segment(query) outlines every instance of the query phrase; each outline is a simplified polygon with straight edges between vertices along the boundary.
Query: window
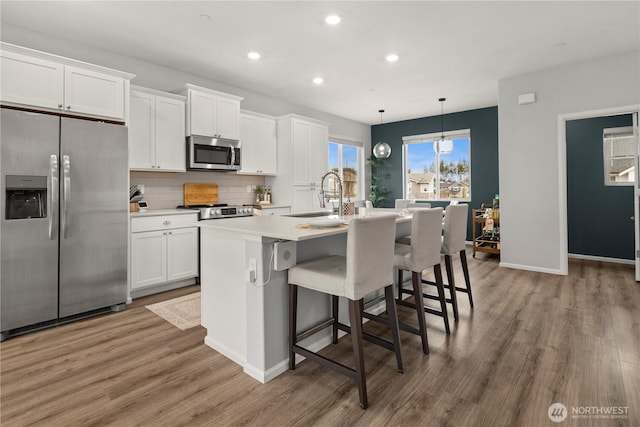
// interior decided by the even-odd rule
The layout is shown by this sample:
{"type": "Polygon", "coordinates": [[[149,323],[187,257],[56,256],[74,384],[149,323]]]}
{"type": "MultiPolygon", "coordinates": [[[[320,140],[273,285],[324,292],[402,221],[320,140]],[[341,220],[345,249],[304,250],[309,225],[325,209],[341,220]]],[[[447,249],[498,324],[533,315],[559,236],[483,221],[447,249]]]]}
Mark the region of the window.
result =
{"type": "Polygon", "coordinates": [[[605,185],[611,186],[618,185],[633,185],[635,181],[635,158],[634,156],[636,143],[632,127],[622,127],[616,128],[603,129],[603,152],[605,181],[605,185]]]}
{"type": "Polygon", "coordinates": [[[405,198],[410,199],[435,200],[471,200],[471,193],[470,130],[444,132],[444,138],[442,142],[440,133],[403,137],[403,169],[405,198]]]}
{"type": "MultiPolygon", "coordinates": [[[[364,174],[363,144],[359,142],[340,137],[330,136],[328,146],[329,153],[328,157],[329,161],[329,170],[335,171],[340,176],[343,183],[343,198],[354,200],[363,199],[364,189],[364,183],[362,178],[364,174]]],[[[328,191],[331,199],[338,199],[338,182],[330,175],[326,178],[325,185],[325,191],[328,191]]]]}

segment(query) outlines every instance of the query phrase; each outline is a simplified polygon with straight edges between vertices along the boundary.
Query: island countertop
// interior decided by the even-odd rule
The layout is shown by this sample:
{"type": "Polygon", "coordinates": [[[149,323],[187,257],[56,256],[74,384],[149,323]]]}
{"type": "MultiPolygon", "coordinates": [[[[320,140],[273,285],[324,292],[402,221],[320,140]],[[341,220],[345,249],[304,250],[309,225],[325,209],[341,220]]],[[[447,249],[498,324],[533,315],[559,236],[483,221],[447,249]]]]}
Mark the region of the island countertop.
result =
{"type": "MultiPolygon", "coordinates": [[[[344,233],[349,229],[345,226],[322,228],[301,228],[306,224],[319,218],[278,216],[252,216],[245,217],[200,221],[197,225],[204,229],[237,232],[242,234],[253,235],[285,240],[300,241],[344,233]]],[[[401,216],[393,209],[379,209],[368,215],[396,215],[396,223],[410,221],[412,216],[401,216]]],[[[349,215],[342,218],[347,226],[351,220],[365,215],[349,215]]],[[[320,218],[337,218],[338,215],[321,217],[320,218]]]]}

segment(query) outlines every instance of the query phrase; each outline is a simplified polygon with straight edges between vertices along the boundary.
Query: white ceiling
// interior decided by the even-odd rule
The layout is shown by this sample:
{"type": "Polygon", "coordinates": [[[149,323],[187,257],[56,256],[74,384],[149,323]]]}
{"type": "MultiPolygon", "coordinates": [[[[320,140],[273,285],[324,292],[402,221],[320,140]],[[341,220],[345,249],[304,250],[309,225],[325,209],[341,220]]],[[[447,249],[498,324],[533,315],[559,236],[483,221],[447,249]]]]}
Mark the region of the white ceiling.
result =
{"type": "Polygon", "coordinates": [[[82,43],[180,70],[297,104],[369,124],[380,123],[379,109],[385,109],[384,122],[441,114],[438,97],[446,97],[445,113],[497,105],[498,81],[506,77],[594,58],[640,49],[640,1],[533,1],[490,2],[482,1],[358,1],[354,2],[194,1],[46,1],[42,2],[1,0],[1,21],[42,33],[82,43]],[[340,15],[343,21],[336,27],[329,27],[323,20],[330,12],[340,15]],[[246,55],[252,49],[263,54],[259,61],[251,62],[246,55]],[[383,57],[392,52],[401,58],[395,63],[387,63],[383,57]],[[316,76],[324,77],[324,84],[316,87],[311,81],[316,76]],[[211,20],[201,19],[203,14],[209,15],[211,20]]]}

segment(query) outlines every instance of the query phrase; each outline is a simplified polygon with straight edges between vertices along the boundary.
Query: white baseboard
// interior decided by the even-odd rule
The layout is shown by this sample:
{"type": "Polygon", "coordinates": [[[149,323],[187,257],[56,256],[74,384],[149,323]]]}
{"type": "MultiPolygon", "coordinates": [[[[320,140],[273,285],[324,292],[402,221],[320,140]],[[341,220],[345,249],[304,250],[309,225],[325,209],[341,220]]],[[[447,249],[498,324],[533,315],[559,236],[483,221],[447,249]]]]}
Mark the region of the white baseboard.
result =
{"type": "Polygon", "coordinates": [[[244,367],[246,364],[246,360],[243,356],[221,344],[217,342],[212,338],[208,334],[204,340],[205,345],[206,345],[228,358],[237,364],[244,367]]]}
{"type": "Polygon", "coordinates": [[[159,285],[155,285],[143,288],[135,289],[130,290],[130,297],[134,299],[171,290],[177,289],[183,287],[195,285],[195,278],[191,278],[187,279],[181,280],[174,282],[159,285]]]}
{"type": "Polygon", "coordinates": [[[567,275],[559,269],[553,269],[533,266],[516,264],[510,263],[500,262],[499,265],[501,267],[531,271],[559,275],[567,275]]]}
{"type": "MultiPolygon", "coordinates": [[[[285,372],[289,370],[289,363],[288,359],[283,360],[266,370],[264,370],[249,364],[244,361],[240,362],[241,358],[239,358],[231,351],[217,344],[207,336],[204,343],[242,366],[245,373],[263,384],[275,378],[285,372]]],[[[325,335],[311,342],[305,346],[309,351],[316,352],[332,344],[332,335],[325,335]]],[[[366,311],[376,315],[382,313],[386,308],[386,302],[382,301],[376,304],[366,311]]],[[[307,358],[296,353],[296,365],[307,358]]],[[[340,330],[338,332],[338,339],[347,334],[340,330]]],[[[369,322],[369,319],[364,318],[363,323],[369,322]]]]}
{"type": "Polygon", "coordinates": [[[567,257],[575,259],[580,259],[605,262],[622,264],[635,265],[635,261],[634,260],[614,258],[597,256],[586,255],[580,254],[569,254],[567,257]]]}

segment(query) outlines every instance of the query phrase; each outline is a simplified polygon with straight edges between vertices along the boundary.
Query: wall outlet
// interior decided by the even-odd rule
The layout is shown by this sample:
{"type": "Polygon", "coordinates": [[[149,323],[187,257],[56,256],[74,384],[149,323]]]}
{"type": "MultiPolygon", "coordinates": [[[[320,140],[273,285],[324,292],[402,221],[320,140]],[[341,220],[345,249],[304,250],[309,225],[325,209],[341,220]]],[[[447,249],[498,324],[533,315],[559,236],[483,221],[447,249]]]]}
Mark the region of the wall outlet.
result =
{"type": "Polygon", "coordinates": [[[257,262],[255,258],[250,258],[247,273],[248,277],[247,278],[249,283],[255,283],[257,279],[257,262]]]}
{"type": "Polygon", "coordinates": [[[138,184],[137,186],[140,191],[141,196],[142,195],[145,194],[145,188],[143,184],[138,184]]]}
{"type": "Polygon", "coordinates": [[[247,185],[246,187],[246,191],[247,193],[251,193],[252,191],[252,187],[251,185],[247,185]]]}

